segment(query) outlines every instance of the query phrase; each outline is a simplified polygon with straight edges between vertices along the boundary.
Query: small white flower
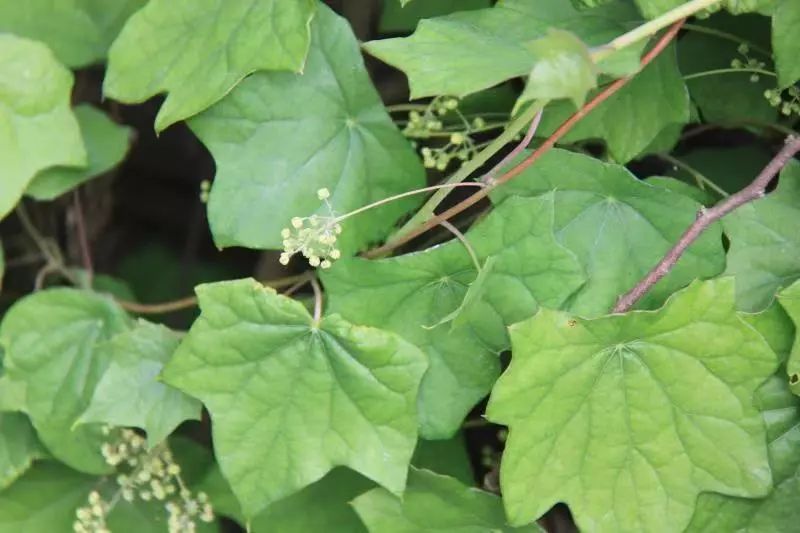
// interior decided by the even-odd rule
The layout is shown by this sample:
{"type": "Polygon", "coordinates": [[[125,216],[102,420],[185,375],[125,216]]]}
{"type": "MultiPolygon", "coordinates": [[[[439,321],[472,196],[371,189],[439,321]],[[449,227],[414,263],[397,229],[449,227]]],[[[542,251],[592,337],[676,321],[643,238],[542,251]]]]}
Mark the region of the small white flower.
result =
{"type": "Polygon", "coordinates": [[[329,198],[330,196],[330,191],[326,188],[322,188],[317,191],[317,195],[320,200],[325,200],[329,198]]]}

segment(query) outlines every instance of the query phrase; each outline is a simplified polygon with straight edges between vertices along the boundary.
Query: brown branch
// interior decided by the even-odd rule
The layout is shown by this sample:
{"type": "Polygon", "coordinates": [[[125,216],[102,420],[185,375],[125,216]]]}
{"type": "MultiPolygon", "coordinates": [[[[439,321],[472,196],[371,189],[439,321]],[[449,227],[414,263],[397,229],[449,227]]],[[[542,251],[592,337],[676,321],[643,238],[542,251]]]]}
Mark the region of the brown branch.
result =
{"type": "Polygon", "coordinates": [[[690,245],[713,223],[742,205],[763,197],[767,186],[787,163],[800,149],[800,137],[788,137],[784,146],[759,174],[750,185],[735,194],[728,197],[709,209],[701,208],[695,221],[684,233],[673,247],[665,255],[662,259],[638,284],[625,294],[621,296],[612,310],[613,313],[621,313],[629,310],[661,279],[670,271],[690,245]]]}
{"type": "MultiPolygon", "coordinates": [[[[154,304],[144,304],[118,299],[115,301],[125,310],[133,313],[145,315],[162,314],[179,311],[197,306],[198,302],[196,295],[183,298],[172,301],[154,304]]],[[[312,270],[301,274],[264,282],[264,285],[277,289],[285,287],[290,287],[298,283],[305,283],[314,278],[315,272],[312,270]]]]}
{"type": "Polygon", "coordinates": [[[495,185],[495,174],[501,170],[509,163],[513,161],[531,142],[537,130],[542,117],[542,109],[535,116],[531,123],[527,132],[519,144],[511,151],[496,165],[480,179],[481,182],[490,185],[495,185]]]}
{"type": "MultiPolygon", "coordinates": [[[[370,258],[380,257],[401,246],[425,232],[460,213],[488,196],[494,188],[507,182],[517,176],[545,154],[581,120],[602,103],[618,91],[630,81],[634,74],[617,80],[606,87],[569,118],[534,151],[527,158],[495,180],[493,185],[485,187],[442,213],[431,218],[418,227],[379,247],[366,252],[364,256],[370,258]]],[[[655,59],[670,43],[676,36],[685,20],[685,18],[673,24],[657,42],[650,51],[642,57],[640,64],[640,71],[655,59]]]]}

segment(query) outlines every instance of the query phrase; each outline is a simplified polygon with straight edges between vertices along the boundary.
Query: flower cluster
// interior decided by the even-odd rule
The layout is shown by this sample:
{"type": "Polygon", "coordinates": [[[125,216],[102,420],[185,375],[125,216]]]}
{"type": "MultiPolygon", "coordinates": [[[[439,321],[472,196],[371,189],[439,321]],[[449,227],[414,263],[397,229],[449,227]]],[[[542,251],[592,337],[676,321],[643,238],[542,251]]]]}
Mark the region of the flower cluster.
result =
{"type": "MultiPolygon", "coordinates": [[[[116,483],[118,487],[116,493],[106,502],[96,490],[89,494],[88,505],[77,509],[73,530],[77,533],[110,533],[106,523],[106,517],[120,499],[131,503],[138,499],[144,501],[162,501],[168,514],[168,533],[193,533],[196,529],[196,519],[206,522],[214,521],[214,513],[206,495],[200,492],[195,495],[186,487],[180,475],[181,470],[169,449],[163,444],[148,452],[144,438],[132,430],[123,429],[118,441],[103,444],[101,451],[107,463],[117,468],[116,483]]],[[[106,428],[105,433],[111,434],[110,428],[106,428]]]]}
{"type": "Polygon", "coordinates": [[[317,190],[317,197],[325,203],[328,211],[328,216],[313,215],[306,217],[295,217],[291,219],[291,227],[283,229],[281,233],[283,240],[283,252],[280,256],[279,262],[284,265],[288,264],[292,256],[298,253],[306,257],[312,267],[330,268],[332,261],[341,257],[341,252],[336,246],[337,239],[342,230],[340,223],[340,218],[336,216],[329,201],[330,193],[327,187],[317,190]]]}
{"type": "Polygon", "coordinates": [[[485,120],[481,117],[475,117],[470,121],[459,110],[459,102],[456,98],[448,97],[437,97],[432,100],[422,112],[414,110],[410,111],[408,121],[402,133],[410,139],[426,139],[439,138],[448,140],[445,145],[437,147],[423,147],[420,152],[423,158],[423,163],[426,168],[434,168],[443,172],[453,160],[464,162],[472,158],[478,151],[479,147],[471,135],[477,132],[484,131],[487,127],[485,120]],[[452,120],[442,121],[452,116],[452,120]]]}
{"type": "Polygon", "coordinates": [[[764,96],[773,107],[779,108],[781,113],[785,116],[800,115],[800,89],[796,86],[791,86],[785,91],[785,95],[778,89],[768,90],[764,92],[764,96]]]}
{"type": "MultiPolygon", "coordinates": [[[[766,66],[765,62],[751,57],[749,56],[750,48],[746,43],[741,43],[737,49],[737,52],[743,57],[742,59],[736,58],[731,61],[731,67],[736,69],[764,70],[766,66]]],[[[749,80],[754,83],[759,81],[760,77],[757,73],[752,73],[749,80]]]]}

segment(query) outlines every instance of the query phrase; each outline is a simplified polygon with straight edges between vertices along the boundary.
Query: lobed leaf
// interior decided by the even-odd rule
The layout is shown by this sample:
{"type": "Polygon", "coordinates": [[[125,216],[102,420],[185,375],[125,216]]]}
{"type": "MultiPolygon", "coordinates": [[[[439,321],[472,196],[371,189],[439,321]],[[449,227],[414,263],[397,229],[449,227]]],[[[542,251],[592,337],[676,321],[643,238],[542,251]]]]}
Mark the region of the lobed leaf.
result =
{"type": "Polygon", "coordinates": [[[247,76],[259,70],[285,70],[302,71],[309,44],[309,25],[316,7],[315,0],[282,1],[278,0],[150,0],[147,5],[128,20],[109,52],[108,69],[104,83],[104,95],[126,103],[139,103],[166,91],[167,97],[156,118],[155,129],[159,132],[174,123],[197,114],[221,99],[247,76]]]}
{"type": "Polygon", "coordinates": [[[765,496],[772,485],[763,422],[752,400],[757,388],[776,368],[776,357],[762,337],[736,314],[732,278],[693,283],[657,311],[613,315],[591,320],[547,309],[512,327],[512,364],[494,387],[486,417],[511,428],[499,474],[505,505],[511,524],[523,524],[535,519],[560,500],[568,504],[582,531],[682,531],[691,518],[697,496],[705,490],[746,497],[765,496]]]}
{"type": "Polygon", "coordinates": [[[21,413],[6,413],[0,412],[0,492],[12,484],[31,467],[35,459],[42,458],[46,455],[39,442],[27,416],[21,413]]]}
{"type": "Polygon", "coordinates": [[[73,428],[75,422],[88,405],[96,386],[109,362],[106,342],[114,335],[128,328],[129,318],[110,298],[75,289],[58,288],[38,292],[24,298],[12,306],[0,324],[0,339],[6,350],[4,365],[8,376],[14,381],[21,382],[25,390],[25,408],[42,442],[55,458],[78,470],[90,473],[106,473],[109,468],[99,451],[105,439],[98,426],[81,426],[73,428]]]}
{"type": "MultiPolygon", "coordinates": [[[[554,190],[555,218],[554,226],[557,240],[578,257],[589,279],[570,299],[565,308],[583,316],[597,316],[605,313],[615,304],[616,298],[634,286],[665,254],[694,220],[700,204],[690,198],[637,179],[623,166],[605,163],[584,155],[555,149],[548,152],[532,166],[493,193],[493,201],[516,195],[533,196],[554,190]]],[[[663,303],[670,294],[695,279],[712,277],[724,269],[724,259],[719,225],[710,228],[690,247],[668,276],[659,282],[640,303],[639,307],[652,308],[663,303]]]]}
{"type": "MultiPolygon", "coordinates": [[[[328,215],[326,208],[316,197],[316,190],[325,187],[331,191],[330,202],[336,212],[342,214],[397,193],[424,186],[424,169],[408,143],[392,123],[365,70],[356,40],[348,23],[321,5],[312,27],[312,43],[303,74],[277,73],[259,73],[249,77],[223,101],[191,121],[189,125],[211,152],[217,165],[217,174],[209,198],[209,219],[216,244],[221,247],[282,248],[281,228],[288,227],[292,217],[313,214],[328,215]]],[[[414,204],[414,200],[404,200],[371,210],[344,222],[340,243],[343,253],[349,253],[385,236],[394,222],[414,204]]]]}
{"type": "Polygon", "coordinates": [[[87,152],[88,160],[85,168],[63,167],[49,168],[37,174],[25,190],[25,194],[38,200],[52,200],[74,189],[82,184],[111,170],[124,159],[133,136],[133,130],[115,123],[103,112],[87,104],[82,104],[73,109],[78,122],[87,152]]]}
{"type": "Polygon", "coordinates": [[[96,386],[89,405],[79,418],[78,423],[98,423],[121,427],[138,427],[145,430],[150,449],[163,441],[185,420],[200,420],[201,410],[200,402],[157,380],[159,374],[178,346],[180,339],[175,333],[165,327],[140,320],[134,328],[116,335],[107,346],[109,361],[108,366],[96,386]]]}
{"type": "Polygon", "coordinates": [[[779,0],[775,12],[772,18],[772,45],[778,77],[778,85],[782,88],[788,87],[800,79],[800,42],[797,38],[797,29],[800,25],[800,3],[792,0],[779,0]]]}
{"type": "MultiPolygon", "coordinates": [[[[800,281],[795,281],[793,284],[779,292],[777,296],[781,307],[786,311],[796,329],[800,322],[800,281]]],[[[795,394],[800,395],[800,337],[795,336],[786,365],[786,371],[790,388],[795,394]]]]}
{"type": "Polygon", "coordinates": [[[241,504],[244,515],[250,519],[272,503],[293,494],[321,478],[335,466],[347,466],[399,494],[405,486],[406,472],[417,438],[416,403],[417,389],[428,362],[420,351],[391,333],[351,324],[334,314],[316,323],[301,303],[281,296],[251,279],[200,285],[197,289],[201,313],[163,373],[164,381],[202,400],[210,412],[215,450],[221,468],[241,504]]]}
{"type": "Polygon", "coordinates": [[[73,79],[71,73],[57,61],[47,47],[40,43],[10,35],[0,33],[0,166],[3,170],[3,176],[0,182],[0,219],[4,218],[15,206],[30,182],[39,171],[57,165],[76,166],[85,165],[86,153],[81,140],[78,124],[70,109],[70,95],[73,79]]]}

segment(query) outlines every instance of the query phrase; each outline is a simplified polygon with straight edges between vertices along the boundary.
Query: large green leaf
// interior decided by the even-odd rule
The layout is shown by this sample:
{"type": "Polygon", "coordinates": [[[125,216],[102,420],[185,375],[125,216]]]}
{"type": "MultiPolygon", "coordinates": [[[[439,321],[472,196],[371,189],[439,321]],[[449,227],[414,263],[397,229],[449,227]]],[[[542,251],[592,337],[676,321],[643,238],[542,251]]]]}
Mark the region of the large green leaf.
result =
{"type": "Polygon", "coordinates": [[[108,367],[97,384],[89,406],[79,419],[81,423],[99,423],[123,427],[140,427],[146,431],[149,447],[160,444],[184,420],[199,420],[201,408],[200,402],[157,380],[157,376],[176,350],[180,340],[175,333],[162,326],[140,321],[134,328],[118,335],[111,340],[107,348],[110,359],[108,367]]]}
{"type": "Polygon", "coordinates": [[[0,492],[10,485],[30,467],[35,459],[43,457],[44,453],[27,416],[20,413],[0,413],[0,492]]]}
{"type": "Polygon", "coordinates": [[[0,219],[6,216],[18,202],[29,183],[40,170],[57,165],[70,165],[77,166],[85,164],[86,156],[77,122],[70,108],[70,95],[73,79],[71,73],[57,61],[47,47],[40,43],[10,35],[0,33],[0,167],[3,173],[0,183],[0,219]]]}
{"type": "Polygon", "coordinates": [[[503,533],[514,531],[531,533],[544,531],[534,524],[517,528],[507,526],[500,497],[465,485],[455,479],[429,471],[411,468],[408,485],[402,499],[381,488],[376,488],[356,498],[352,504],[371,533],[482,533],[486,532],[503,533]]]}
{"type": "MultiPolygon", "coordinates": [[[[780,305],[787,313],[796,327],[800,325],[800,281],[796,281],[790,286],[779,293],[778,298],[780,305]]],[[[789,377],[789,385],[794,393],[800,395],[800,337],[795,336],[789,357],[787,361],[786,370],[789,377]]]]}
{"type": "MultiPolygon", "coordinates": [[[[555,229],[559,241],[579,257],[587,273],[588,281],[571,299],[567,308],[584,316],[595,316],[607,312],[619,296],[628,290],[651,269],[674,244],[695,218],[700,204],[689,198],[639,180],[622,166],[604,163],[584,155],[558,150],[551,150],[527,170],[495,193],[495,199],[515,195],[535,195],[555,189],[555,229]]],[[[724,268],[724,258],[718,225],[710,229],[693,244],[666,278],[659,282],[640,303],[640,307],[651,308],[662,304],[668,296],[694,279],[714,276],[724,268]]]]}
{"type": "Polygon", "coordinates": [[[85,504],[88,494],[97,485],[97,478],[79,473],[57,462],[45,462],[37,464],[8,489],[0,492],[0,532],[26,532],[68,533],[72,532],[76,509],[85,504]]]}
{"type": "Polygon", "coordinates": [[[486,8],[491,7],[491,0],[426,0],[422,2],[415,2],[412,6],[401,5],[393,1],[384,2],[378,29],[383,33],[392,32],[412,32],[420,20],[448,14],[453,12],[486,8]]]}
{"type": "Polygon", "coordinates": [[[498,353],[509,346],[505,326],[533,315],[539,304],[558,308],[585,280],[575,257],[556,242],[553,233],[553,199],[549,196],[527,199],[515,198],[505,202],[466,235],[480,262],[494,255],[494,265],[485,281],[481,302],[470,307],[468,326],[451,330],[446,324],[431,328],[459,307],[477,274],[463,243],[456,240],[425,251],[378,261],[355,259],[338,263],[323,277],[332,309],[351,321],[394,331],[416,345],[429,356],[431,367],[425,376],[420,392],[420,420],[422,437],[433,439],[448,438],[456,432],[468,412],[490,389],[499,372],[498,353]]]}
{"type": "Polygon", "coordinates": [[[94,473],[103,473],[109,470],[100,452],[100,448],[105,439],[99,427],[86,425],[73,428],[74,423],[87,407],[97,384],[108,363],[107,340],[128,327],[128,317],[110,298],[74,289],[58,288],[35,293],[17,302],[7,313],[0,324],[0,341],[6,349],[4,365],[9,376],[14,380],[24,383],[26,391],[26,409],[41,440],[56,458],[78,470],[94,473]]]}
{"type": "Polygon", "coordinates": [[[696,283],[675,296],[659,311],[640,311],[590,320],[544,308],[534,317],[512,327],[512,364],[494,387],[487,411],[488,419],[511,427],[499,474],[505,507],[512,524],[522,524],[537,518],[559,500],[568,504],[581,531],[681,531],[691,518],[697,496],[705,490],[746,497],[764,496],[772,486],[763,423],[753,403],[754,392],[778,365],[774,354],[762,337],[736,314],[732,277],[696,283]]]}
{"type": "Polygon", "coordinates": [[[749,311],[758,311],[766,307],[773,299],[778,290],[800,277],[800,234],[795,229],[795,224],[800,216],[800,163],[792,160],[781,173],[777,189],[763,198],[741,207],[723,219],[723,228],[730,241],[727,264],[725,273],[737,277],[737,301],[740,308],[749,311]]]}
{"type": "MultiPolygon", "coordinates": [[[[634,11],[620,2],[587,11],[576,10],[569,2],[561,0],[507,0],[490,9],[463,12],[421,21],[413,35],[409,37],[371,41],[363,45],[369,53],[405,72],[409,79],[412,98],[444,94],[462,96],[491,87],[508,79],[529,74],[535,62],[535,53],[527,46],[531,42],[546,35],[548,28],[554,27],[572,32],[589,46],[601,45],[626,31],[625,23],[637,18],[634,11]]],[[[618,73],[635,68],[641,46],[634,46],[598,65],[600,70],[618,73]]]]}
{"type": "MultiPolygon", "coordinates": [[[[652,143],[663,129],[673,124],[684,125],[690,118],[690,104],[688,92],[678,69],[674,47],[670,47],[625,86],[580,121],[560,142],[567,143],[590,139],[600,139],[604,141],[612,158],[621,163],[625,163],[639,155],[652,143]]],[[[548,136],[577,109],[568,102],[559,102],[547,107],[538,131],[541,136],[548,136]]]]}
{"type": "Polygon", "coordinates": [[[756,405],[761,412],[767,429],[769,459],[775,487],[767,497],[762,499],[748,499],[722,496],[718,494],[704,494],[699,497],[695,513],[686,533],[716,533],[722,531],[735,531],[741,533],[773,533],[794,531],[800,521],[800,470],[800,400],[788,391],[784,377],[775,375],[757,391],[756,405]]]}
{"type": "Polygon", "coordinates": [[[772,18],[772,43],[779,83],[779,87],[786,87],[796,82],[800,77],[800,41],[797,37],[797,30],[800,26],[800,3],[795,0],[781,0],[772,18]]]}
{"type": "Polygon", "coordinates": [[[117,124],[101,111],[87,104],[81,104],[74,109],[88,154],[88,163],[85,168],[57,167],[47,169],[39,173],[28,186],[25,192],[28,196],[41,200],[51,200],[73,189],[81,184],[110,170],[122,161],[128,149],[133,133],[131,129],[117,124]]]}
{"type": "Polygon", "coordinates": [[[248,75],[261,69],[302,71],[309,44],[309,27],[316,5],[315,0],[150,0],[148,4],[129,19],[109,51],[109,63],[104,85],[105,95],[126,103],[139,103],[159,93],[168,92],[167,97],[156,118],[155,125],[157,131],[196,114],[217,102],[248,75]]]}
{"type": "Polygon", "coordinates": [[[467,485],[474,485],[475,478],[466,444],[464,432],[459,432],[453,438],[445,440],[420,440],[412,458],[412,466],[452,477],[467,485]]]}
{"type": "Polygon", "coordinates": [[[59,60],[70,67],[79,68],[101,61],[105,56],[109,47],[130,15],[145,4],[147,0],[116,0],[112,2],[105,0],[26,0],[21,2],[14,0],[0,0],[0,32],[8,32],[46,43],[59,60]]]}
{"type": "MultiPolygon", "coordinates": [[[[221,103],[191,121],[190,126],[210,150],[217,164],[217,176],[210,193],[209,218],[215,241],[220,247],[236,245],[258,248],[282,248],[281,228],[288,227],[291,217],[328,213],[315,194],[323,186],[331,191],[330,204],[341,214],[391,195],[424,185],[424,171],[412,149],[390,120],[365,70],[356,40],[348,23],[321,5],[312,26],[312,44],[303,74],[279,73],[258,73],[248,78],[221,103]]],[[[343,252],[352,251],[385,235],[393,223],[414,204],[412,200],[391,203],[345,221],[340,241],[343,252]]]]}
{"type": "Polygon", "coordinates": [[[251,518],[271,503],[288,496],[318,480],[337,465],[347,466],[399,494],[404,488],[407,468],[417,439],[416,401],[418,385],[427,366],[424,354],[394,334],[354,325],[333,314],[316,323],[301,303],[282,296],[250,279],[198,286],[197,292],[202,313],[163,372],[163,380],[202,400],[211,414],[216,456],[245,513],[251,518]]]}

